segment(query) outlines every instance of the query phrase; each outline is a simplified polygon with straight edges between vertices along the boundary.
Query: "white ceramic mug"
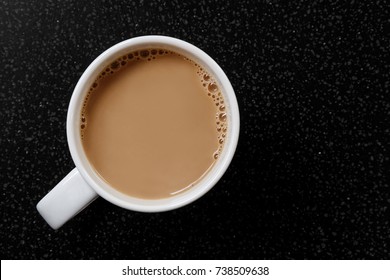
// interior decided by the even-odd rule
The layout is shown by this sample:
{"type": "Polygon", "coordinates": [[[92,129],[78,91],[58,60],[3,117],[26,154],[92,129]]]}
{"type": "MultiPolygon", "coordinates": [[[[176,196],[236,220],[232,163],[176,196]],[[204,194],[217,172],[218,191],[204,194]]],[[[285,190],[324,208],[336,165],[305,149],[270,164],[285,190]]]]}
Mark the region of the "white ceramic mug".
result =
{"type": "Polygon", "coordinates": [[[203,195],[214,186],[224,173],[232,160],[238,142],[240,120],[236,97],[230,82],[224,72],[213,59],[200,49],[182,40],[164,36],[143,36],[130,39],[117,44],[107,50],[94,60],[82,75],[75,88],[69,105],[67,119],[67,138],[70,151],[76,167],[45,196],[37,205],[38,211],[53,229],[57,229],[78,213],[99,196],[114,204],[127,209],[144,212],[158,212],[170,210],[189,204],[203,195]],[[198,183],[188,190],[180,194],[168,198],[151,200],[135,198],[124,194],[113,188],[101,179],[89,163],[83,150],[80,133],[80,116],[84,98],[94,80],[107,65],[118,57],[129,53],[134,50],[151,47],[169,49],[187,57],[206,67],[221,87],[226,106],[228,129],[224,147],[215,165],[198,183]]]}

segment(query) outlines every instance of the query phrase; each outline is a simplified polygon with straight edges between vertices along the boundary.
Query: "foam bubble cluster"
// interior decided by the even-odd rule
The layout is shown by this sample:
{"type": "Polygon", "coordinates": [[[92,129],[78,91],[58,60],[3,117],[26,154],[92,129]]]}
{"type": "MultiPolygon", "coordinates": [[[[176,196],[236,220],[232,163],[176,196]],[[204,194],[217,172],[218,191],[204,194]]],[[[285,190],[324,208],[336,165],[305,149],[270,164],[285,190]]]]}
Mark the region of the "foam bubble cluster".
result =
{"type": "Polygon", "coordinates": [[[87,95],[84,99],[80,122],[81,136],[83,140],[85,130],[88,124],[87,120],[86,109],[91,93],[98,88],[101,80],[119,71],[124,67],[136,61],[151,61],[157,59],[162,56],[171,55],[176,55],[182,57],[196,68],[196,73],[202,86],[203,86],[205,95],[215,104],[215,118],[216,130],[218,137],[218,143],[219,145],[217,151],[212,155],[214,159],[218,158],[222,150],[228,128],[227,121],[227,117],[224,99],[220,87],[217,82],[210,73],[206,71],[203,67],[192,60],[184,56],[170,50],[154,48],[147,48],[143,49],[137,50],[119,57],[107,65],[100,73],[90,87],[87,95]]]}
{"type": "Polygon", "coordinates": [[[224,100],[223,95],[217,82],[205,69],[193,62],[198,69],[197,73],[200,79],[200,81],[208,97],[212,100],[216,107],[215,121],[216,125],[216,129],[218,136],[218,143],[219,145],[217,151],[214,152],[213,156],[214,160],[218,158],[222,150],[225,141],[227,129],[228,130],[226,109],[224,100]]]}

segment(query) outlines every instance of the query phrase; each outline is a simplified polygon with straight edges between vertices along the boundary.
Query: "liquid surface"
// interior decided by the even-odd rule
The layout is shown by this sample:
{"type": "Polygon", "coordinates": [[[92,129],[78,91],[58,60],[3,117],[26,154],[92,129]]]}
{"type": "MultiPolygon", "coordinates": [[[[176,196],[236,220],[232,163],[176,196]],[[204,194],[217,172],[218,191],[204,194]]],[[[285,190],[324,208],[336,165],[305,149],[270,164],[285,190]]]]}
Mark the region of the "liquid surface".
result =
{"type": "Polygon", "coordinates": [[[81,116],[81,132],[84,150],[90,162],[98,174],[111,186],[121,192],[131,196],[149,199],[165,198],[181,192],[189,188],[205,174],[217,159],[222,149],[227,128],[224,101],[217,85],[213,79],[203,68],[187,58],[169,51],[152,49],[133,52],[114,61],[102,72],[93,84],[85,101],[81,116]]]}

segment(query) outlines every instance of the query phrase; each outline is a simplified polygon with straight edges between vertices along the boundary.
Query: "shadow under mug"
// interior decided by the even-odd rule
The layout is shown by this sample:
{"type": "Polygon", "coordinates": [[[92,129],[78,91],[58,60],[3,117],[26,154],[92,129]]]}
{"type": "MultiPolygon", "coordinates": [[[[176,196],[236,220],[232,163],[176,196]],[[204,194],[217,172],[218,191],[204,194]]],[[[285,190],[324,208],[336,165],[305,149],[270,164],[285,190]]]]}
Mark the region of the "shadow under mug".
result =
{"type": "Polygon", "coordinates": [[[113,46],[104,52],[93,61],[83,74],[77,84],[72,95],[67,116],[67,138],[70,151],[76,167],[51,190],[37,205],[37,209],[42,216],[53,229],[57,229],[77,214],[99,196],[116,205],[126,209],[143,212],[160,212],[175,209],[186,205],[198,199],[214,186],[225,172],[233,157],[238,142],[240,122],[238,105],[234,91],[226,75],[216,62],[203,51],[191,44],[175,38],[164,36],[142,36],[123,41],[113,46]],[[88,161],[83,149],[80,132],[80,114],[85,96],[95,79],[106,66],[115,59],[132,51],[150,47],[168,49],[183,55],[205,67],[216,80],[220,87],[225,101],[227,117],[228,129],[223,150],[213,167],[199,182],[186,191],[168,198],[160,199],[142,199],[129,196],[118,191],[106,183],[96,172],[88,161]]]}

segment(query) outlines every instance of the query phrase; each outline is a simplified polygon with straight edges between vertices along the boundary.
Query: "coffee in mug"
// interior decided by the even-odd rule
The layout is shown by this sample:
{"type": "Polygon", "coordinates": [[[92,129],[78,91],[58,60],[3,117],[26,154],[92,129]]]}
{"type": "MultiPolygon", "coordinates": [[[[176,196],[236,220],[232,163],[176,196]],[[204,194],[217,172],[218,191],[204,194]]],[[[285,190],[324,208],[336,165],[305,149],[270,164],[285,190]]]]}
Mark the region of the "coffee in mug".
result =
{"type": "Polygon", "coordinates": [[[213,166],[222,150],[228,126],[223,95],[216,80],[205,67],[183,55],[167,49],[157,48],[143,48],[121,56],[109,63],[93,82],[84,100],[80,118],[80,133],[85,153],[90,163],[98,175],[111,187],[127,195],[144,199],[159,199],[173,196],[189,189],[201,179],[213,166]]]}

